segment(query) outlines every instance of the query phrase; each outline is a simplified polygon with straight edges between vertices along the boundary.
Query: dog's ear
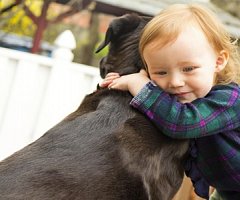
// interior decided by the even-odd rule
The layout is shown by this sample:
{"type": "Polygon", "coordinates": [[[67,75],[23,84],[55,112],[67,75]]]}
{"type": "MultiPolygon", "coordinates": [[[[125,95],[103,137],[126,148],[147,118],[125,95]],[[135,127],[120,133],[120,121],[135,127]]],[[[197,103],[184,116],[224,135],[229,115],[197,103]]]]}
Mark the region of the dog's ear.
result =
{"type": "Polygon", "coordinates": [[[96,53],[100,52],[101,50],[109,44],[111,40],[114,36],[113,31],[111,26],[109,26],[105,35],[105,39],[98,47],[95,52],[96,53]]]}
{"type": "Polygon", "coordinates": [[[120,36],[130,32],[136,28],[139,24],[140,22],[140,18],[138,15],[134,14],[127,14],[113,20],[110,24],[108,28],[105,36],[105,40],[101,43],[95,52],[97,53],[99,52],[111,42],[113,42],[115,39],[120,37],[120,36]]]}

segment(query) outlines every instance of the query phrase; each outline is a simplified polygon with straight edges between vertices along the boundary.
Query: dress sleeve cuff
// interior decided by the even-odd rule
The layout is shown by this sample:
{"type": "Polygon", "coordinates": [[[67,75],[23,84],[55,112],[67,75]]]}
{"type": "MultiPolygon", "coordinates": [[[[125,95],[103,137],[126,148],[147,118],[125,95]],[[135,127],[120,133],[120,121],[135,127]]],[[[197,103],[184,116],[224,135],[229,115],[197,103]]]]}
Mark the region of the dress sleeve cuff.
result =
{"type": "Polygon", "coordinates": [[[152,81],[151,81],[147,83],[133,99],[131,100],[130,105],[134,107],[139,109],[140,110],[144,111],[148,110],[155,101],[158,96],[159,96],[161,92],[160,93],[160,88],[152,81]],[[157,87],[159,91],[157,93],[155,90],[157,87]]]}

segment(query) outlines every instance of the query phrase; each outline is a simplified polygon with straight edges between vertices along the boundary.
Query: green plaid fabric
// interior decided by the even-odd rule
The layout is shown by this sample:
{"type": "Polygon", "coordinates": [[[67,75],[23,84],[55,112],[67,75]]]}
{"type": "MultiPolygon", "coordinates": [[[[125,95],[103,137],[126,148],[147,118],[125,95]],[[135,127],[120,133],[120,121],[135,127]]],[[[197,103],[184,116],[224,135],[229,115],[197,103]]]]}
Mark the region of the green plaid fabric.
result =
{"type": "Polygon", "coordinates": [[[143,113],[152,121],[156,124],[163,133],[170,137],[178,139],[188,138],[196,140],[197,156],[195,160],[195,164],[208,184],[213,186],[218,189],[219,194],[226,191],[236,192],[238,200],[240,200],[240,89],[237,84],[221,85],[214,86],[206,97],[197,99],[190,103],[183,104],[177,101],[176,97],[167,93],[162,90],[152,82],[149,82],[140,92],[138,95],[133,98],[130,104],[143,113]]]}

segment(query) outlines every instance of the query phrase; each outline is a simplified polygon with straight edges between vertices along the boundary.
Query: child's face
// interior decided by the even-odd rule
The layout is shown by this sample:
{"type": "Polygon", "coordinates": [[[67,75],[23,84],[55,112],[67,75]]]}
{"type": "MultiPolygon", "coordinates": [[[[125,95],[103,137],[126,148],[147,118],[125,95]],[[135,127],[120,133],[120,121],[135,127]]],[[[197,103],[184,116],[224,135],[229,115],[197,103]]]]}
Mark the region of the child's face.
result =
{"type": "Polygon", "coordinates": [[[216,53],[209,43],[203,32],[198,28],[194,27],[190,27],[182,31],[174,42],[169,43],[163,47],[158,47],[158,41],[155,40],[146,46],[143,53],[147,65],[150,77],[155,83],[165,91],[169,93],[177,96],[179,102],[185,103],[190,102],[198,98],[203,97],[210,91],[214,83],[214,79],[217,71],[216,67],[217,57],[216,53]]]}

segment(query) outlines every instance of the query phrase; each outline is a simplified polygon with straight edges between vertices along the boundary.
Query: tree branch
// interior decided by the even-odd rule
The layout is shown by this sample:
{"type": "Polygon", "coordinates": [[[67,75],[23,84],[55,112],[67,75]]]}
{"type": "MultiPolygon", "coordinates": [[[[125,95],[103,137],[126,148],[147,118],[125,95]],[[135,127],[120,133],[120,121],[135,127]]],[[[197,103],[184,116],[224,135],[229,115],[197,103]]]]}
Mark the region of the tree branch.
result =
{"type": "Polygon", "coordinates": [[[0,15],[10,10],[18,5],[22,3],[22,0],[17,0],[11,4],[10,5],[6,7],[1,10],[0,11],[0,15]]]}
{"type": "Polygon", "coordinates": [[[79,12],[79,10],[74,8],[71,8],[71,9],[63,13],[62,13],[59,15],[54,19],[48,22],[51,23],[56,23],[61,21],[65,18],[72,15],[77,14],[75,13],[79,12]]]}
{"type": "Polygon", "coordinates": [[[24,8],[23,6],[25,12],[27,16],[31,18],[32,21],[36,24],[37,24],[38,19],[30,9],[25,5],[24,4],[24,8]]]}

